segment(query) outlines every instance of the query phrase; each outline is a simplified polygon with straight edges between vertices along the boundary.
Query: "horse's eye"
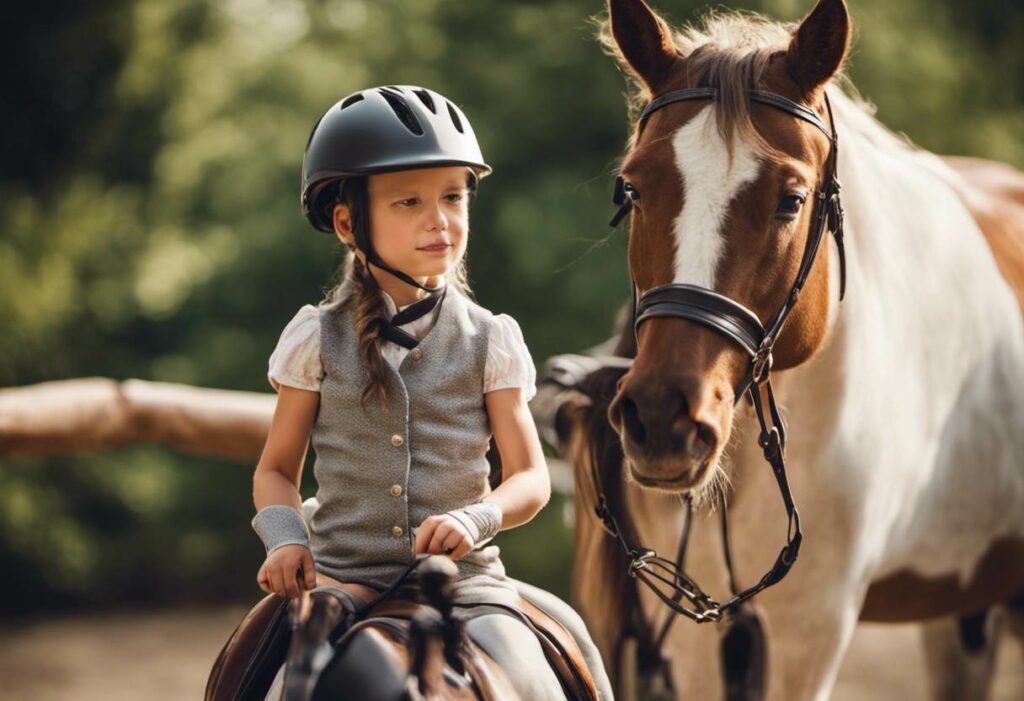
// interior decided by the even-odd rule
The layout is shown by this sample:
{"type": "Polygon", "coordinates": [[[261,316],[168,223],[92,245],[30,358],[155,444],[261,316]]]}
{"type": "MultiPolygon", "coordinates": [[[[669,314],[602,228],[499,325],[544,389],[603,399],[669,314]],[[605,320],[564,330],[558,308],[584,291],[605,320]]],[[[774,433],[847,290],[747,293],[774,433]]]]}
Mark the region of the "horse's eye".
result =
{"type": "Polygon", "coordinates": [[[806,199],[806,196],[797,194],[791,194],[783,197],[778,204],[775,214],[777,217],[785,219],[795,219],[806,199]]]}
{"type": "Polygon", "coordinates": [[[623,194],[625,194],[627,199],[633,202],[637,202],[640,198],[640,193],[632,182],[627,182],[623,181],[623,194]]]}

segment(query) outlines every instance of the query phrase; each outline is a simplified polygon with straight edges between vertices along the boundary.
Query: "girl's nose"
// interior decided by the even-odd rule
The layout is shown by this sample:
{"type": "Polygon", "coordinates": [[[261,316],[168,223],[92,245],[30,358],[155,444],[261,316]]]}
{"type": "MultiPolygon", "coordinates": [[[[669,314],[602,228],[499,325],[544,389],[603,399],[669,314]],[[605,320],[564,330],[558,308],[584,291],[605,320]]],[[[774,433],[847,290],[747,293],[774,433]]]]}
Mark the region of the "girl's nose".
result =
{"type": "Polygon", "coordinates": [[[441,208],[437,207],[433,211],[428,222],[428,230],[446,231],[448,227],[448,220],[445,214],[441,208]]]}

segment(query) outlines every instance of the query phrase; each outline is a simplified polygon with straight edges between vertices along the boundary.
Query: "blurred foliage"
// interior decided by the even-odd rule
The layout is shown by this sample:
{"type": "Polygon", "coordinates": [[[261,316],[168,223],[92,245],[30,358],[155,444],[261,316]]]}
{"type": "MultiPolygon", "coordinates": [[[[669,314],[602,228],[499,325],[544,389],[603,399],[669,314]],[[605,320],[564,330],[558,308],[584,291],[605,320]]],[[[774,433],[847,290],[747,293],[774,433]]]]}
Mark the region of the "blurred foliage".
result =
{"type": "MultiPolygon", "coordinates": [[[[495,174],[486,180],[474,205],[470,269],[480,303],[519,319],[536,360],[602,341],[627,291],[624,235],[609,232],[609,178],[627,134],[624,82],[617,68],[598,48],[589,17],[604,9],[598,0],[491,1],[419,0],[112,0],[102,3],[56,2],[8,7],[1,31],[5,93],[0,147],[0,385],[84,376],[133,377],[266,392],[266,362],[282,328],[302,304],[318,301],[340,261],[336,243],[306,226],[298,207],[299,168],[308,131],[321,112],[343,95],[371,84],[427,84],[457,101],[469,115],[495,174]]],[[[251,532],[250,469],[144,447],[96,455],[7,460],[0,471],[0,591],[7,612],[118,602],[255,596],[254,576],[263,550],[251,532]]],[[[878,104],[881,120],[933,151],[982,155],[1024,166],[1024,4],[1006,1],[850,0],[857,31],[850,73],[864,96],[878,104]]],[[[561,502],[555,502],[534,524],[502,536],[510,571],[566,594],[571,551],[561,502]]],[[[809,0],[753,0],[737,6],[792,21],[810,9],[809,0]]],[[[693,21],[707,5],[683,0],[661,0],[657,7],[676,23],[693,21]]]]}

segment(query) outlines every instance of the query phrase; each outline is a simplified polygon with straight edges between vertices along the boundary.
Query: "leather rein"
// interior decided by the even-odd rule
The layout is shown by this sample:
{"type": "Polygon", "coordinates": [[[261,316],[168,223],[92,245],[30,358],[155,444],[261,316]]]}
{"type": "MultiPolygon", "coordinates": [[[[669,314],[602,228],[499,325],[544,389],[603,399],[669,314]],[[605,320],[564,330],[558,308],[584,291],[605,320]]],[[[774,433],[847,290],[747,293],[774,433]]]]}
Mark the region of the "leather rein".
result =
{"type": "MultiPolygon", "coordinates": [[[[634,280],[634,333],[648,319],[662,317],[680,318],[703,325],[729,338],[750,356],[749,367],[735,394],[737,404],[744,395],[755,409],[760,426],[758,442],[776,480],[787,514],[786,542],[770,569],[754,584],[739,592],[733,570],[724,493],[721,505],[724,554],[732,592],[731,597],[721,602],[711,597],[682,570],[691,528],[692,506],[689,494],[684,498],[687,514],[676,562],[658,556],[656,551],[630,543],[608,505],[598,469],[593,472],[599,498],[594,510],[608,532],[619,540],[629,559],[628,574],[652,590],[671,610],[699,623],[714,622],[766,588],[778,583],[795,564],[802,540],[799,513],[794,502],[785,469],[786,426],[778,410],[770,376],[773,347],[808,278],[826,229],[832,233],[838,247],[840,266],[840,301],[845,295],[846,271],[843,235],[843,214],[837,170],[838,142],[831,106],[825,95],[828,125],[811,108],[772,92],[748,90],[748,100],[775,108],[816,127],[829,139],[830,147],[824,168],[823,182],[813,195],[815,209],[809,235],[797,276],[783,305],[765,325],[749,308],[712,290],[695,285],[676,283],[659,286],[639,294],[634,280]]],[[[692,88],[665,93],[648,103],[638,122],[638,135],[651,113],[678,102],[698,100],[716,101],[719,93],[714,88],[692,88]]],[[[632,211],[634,201],[621,175],[616,178],[613,201],[619,208],[610,223],[613,228],[632,211]]],[[[670,616],[656,640],[659,649],[675,616],[670,616]]]]}

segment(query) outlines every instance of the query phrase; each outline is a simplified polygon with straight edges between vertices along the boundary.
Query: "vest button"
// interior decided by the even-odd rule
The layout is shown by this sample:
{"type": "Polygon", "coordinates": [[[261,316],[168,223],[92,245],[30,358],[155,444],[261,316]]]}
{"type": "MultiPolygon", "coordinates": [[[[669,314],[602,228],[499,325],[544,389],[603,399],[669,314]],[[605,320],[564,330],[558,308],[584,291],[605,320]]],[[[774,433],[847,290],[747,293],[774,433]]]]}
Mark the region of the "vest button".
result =
{"type": "Polygon", "coordinates": [[[397,484],[393,484],[390,489],[390,494],[396,497],[401,495],[403,491],[402,485],[397,484]]]}
{"type": "Polygon", "coordinates": [[[392,529],[392,535],[397,538],[401,537],[404,533],[403,529],[399,526],[394,526],[392,529]]]}
{"type": "Polygon", "coordinates": [[[413,361],[420,361],[423,356],[423,352],[419,348],[415,348],[410,351],[410,356],[413,361]]]}
{"type": "Polygon", "coordinates": [[[396,447],[400,447],[404,444],[404,440],[402,436],[398,434],[396,434],[391,437],[391,441],[392,445],[396,447]]]}

